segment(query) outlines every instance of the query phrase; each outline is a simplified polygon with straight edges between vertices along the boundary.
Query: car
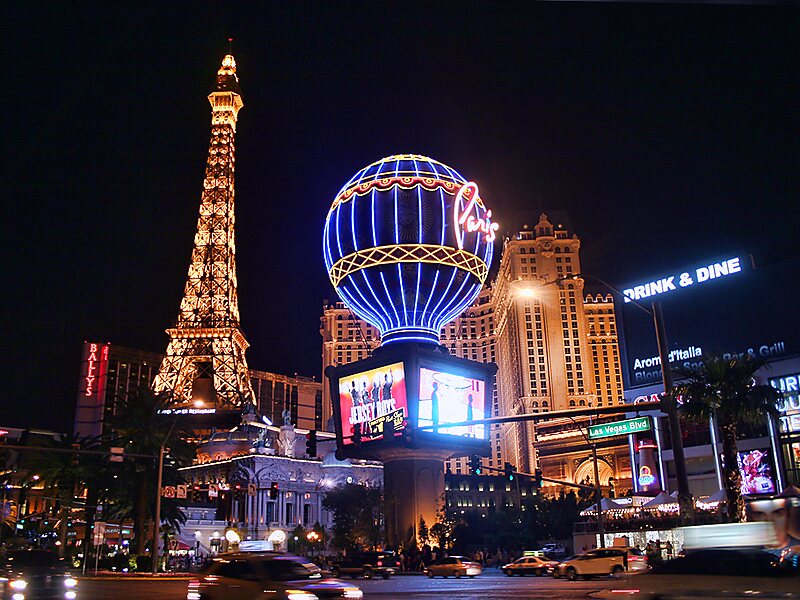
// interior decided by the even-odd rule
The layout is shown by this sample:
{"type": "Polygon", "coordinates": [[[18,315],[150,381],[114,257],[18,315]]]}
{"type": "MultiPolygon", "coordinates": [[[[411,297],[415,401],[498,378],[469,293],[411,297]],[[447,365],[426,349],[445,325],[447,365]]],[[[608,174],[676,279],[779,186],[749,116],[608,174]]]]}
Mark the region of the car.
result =
{"type": "Polygon", "coordinates": [[[424,574],[431,578],[438,576],[445,578],[452,575],[457,578],[464,576],[472,578],[482,573],[482,566],[477,562],[472,561],[464,556],[449,556],[436,561],[424,569],[424,574]]]}
{"type": "Polygon", "coordinates": [[[398,561],[394,551],[373,551],[355,553],[345,556],[331,566],[331,572],[335,578],[345,575],[355,577],[361,575],[366,579],[377,577],[388,579],[398,571],[398,561]]]}
{"type": "Polygon", "coordinates": [[[653,566],[653,572],[659,574],[706,575],[765,576],[776,576],[782,572],[780,553],[756,548],[709,548],[705,549],[689,550],[677,558],[660,563],[653,566]]]}
{"type": "Polygon", "coordinates": [[[502,566],[501,571],[507,576],[521,575],[519,576],[532,575],[541,576],[552,572],[554,568],[558,565],[558,561],[550,561],[534,556],[524,556],[510,563],[502,566]]]}
{"type": "Polygon", "coordinates": [[[50,599],[73,600],[77,598],[77,579],[70,575],[65,561],[52,552],[41,550],[10,551],[2,561],[0,568],[0,597],[4,600],[27,600],[50,599]]]}
{"type": "Polygon", "coordinates": [[[647,568],[646,560],[637,548],[624,547],[598,548],[597,549],[571,557],[558,564],[557,574],[573,581],[580,577],[599,576],[606,575],[619,576],[628,571],[642,570],[647,568]]]}
{"type": "Polygon", "coordinates": [[[548,543],[543,546],[540,550],[545,556],[552,557],[562,557],[566,556],[566,549],[564,545],[559,543],[548,543]]]}
{"type": "Polygon", "coordinates": [[[364,593],[357,587],[334,578],[323,578],[318,567],[297,556],[277,552],[237,553],[219,554],[201,576],[188,582],[187,600],[290,600],[345,599],[361,599],[364,593]]]}

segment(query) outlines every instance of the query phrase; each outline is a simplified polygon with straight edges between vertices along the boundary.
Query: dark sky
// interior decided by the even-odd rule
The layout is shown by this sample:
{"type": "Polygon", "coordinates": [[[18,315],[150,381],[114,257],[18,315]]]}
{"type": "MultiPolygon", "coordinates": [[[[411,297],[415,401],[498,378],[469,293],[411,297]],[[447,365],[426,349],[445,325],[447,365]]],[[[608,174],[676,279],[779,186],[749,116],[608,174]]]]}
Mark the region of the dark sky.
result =
{"type": "MultiPolygon", "coordinates": [[[[419,152],[439,159],[479,182],[499,221],[511,229],[525,212],[534,216],[542,208],[566,209],[583,244],[583,270],[620,284],[742,248],[768,262],[797,253],[799,50],[798,9],[778,6],[714,6],[553,3],[373,2],[193,2],[13,3],[4,9],[2,29],[3,283],[2,425],[35,425],[70,430],[78,382],[81,343],[85,338],[162,352],[167,345],[164,330],[176,317],[192,244],[209,135],[210,109],[206,99],[229,36],[233,36],[244,100],[237,137],[237,256],[242,324],[252,347],[247,356],[252,367],[276,372],[320,374],[319,320],[323,298],[331,294],[321,260],[321,227],[334,193],[360,167],[394,152],[419,152]]],[[[797,329],[796,309],[782,314],[757,305],[748,308],[782,327],[797,329]]],[[[796,260],[774,281],[798,291],[796,260]]]]}

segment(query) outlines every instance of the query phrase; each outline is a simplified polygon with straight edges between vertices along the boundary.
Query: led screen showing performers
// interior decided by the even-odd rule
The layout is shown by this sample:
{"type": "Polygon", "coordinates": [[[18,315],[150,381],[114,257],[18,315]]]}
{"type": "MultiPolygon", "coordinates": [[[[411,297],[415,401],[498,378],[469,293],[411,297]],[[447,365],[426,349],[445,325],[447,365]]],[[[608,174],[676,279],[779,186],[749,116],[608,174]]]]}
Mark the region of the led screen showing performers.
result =
{"type": "Polygon", "coordinates": [[[741,493],[744,495],[763,494],[770,494],[775,492],[776,488],[767,450],[754,449],[750,451],[738,453],[738,466],[741,476],[741,493]]]}
{"type": "MultiPolygon", "coordinates": [[[[375,438],[384,438],[384,433],[370,423],[397,411],[402,411],[405,419],[408,415],[407,400],[403,364],[400,362],[343,377],[339,381],[339,399],[341,411],[341,421],[344,445],[353,444],[351,437],[354,433],[356,425],[360,426],[362,441],[366,442],[375,438]]],[[[399,436],[400,431],[394,433],[399,436]]]]}
{"type": "Polygon", "coordinates": [[[433,433],[435,433],[483,439],[485,435],[485,425],[445,427],[443,425],[485,418],[484,408],[485,384],[482,380],[465,377],[426,368],[420,368],[420,381],[418,427],[434,425],[433,433]]]}

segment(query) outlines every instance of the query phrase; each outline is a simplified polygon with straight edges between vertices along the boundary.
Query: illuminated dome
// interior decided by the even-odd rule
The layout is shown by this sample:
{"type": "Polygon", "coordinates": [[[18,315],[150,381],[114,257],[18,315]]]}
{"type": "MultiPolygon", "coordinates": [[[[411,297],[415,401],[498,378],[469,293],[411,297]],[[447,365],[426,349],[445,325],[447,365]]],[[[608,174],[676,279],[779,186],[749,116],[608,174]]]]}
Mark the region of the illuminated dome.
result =
{"type": "Polygon", "coordinates": [[[450,167],[428,157],[407,154],[387,157],[360,170],[337,193],[327,217],[323,237],[323,253],[329,276],[342,301],[358,315],[379,330],[384,344],[400,341],[420,341],[438,343],[440,329],[472,303],[484,283],[492,261],[494,240],[498,226],[480,196],[478,186],[450,167]]]}

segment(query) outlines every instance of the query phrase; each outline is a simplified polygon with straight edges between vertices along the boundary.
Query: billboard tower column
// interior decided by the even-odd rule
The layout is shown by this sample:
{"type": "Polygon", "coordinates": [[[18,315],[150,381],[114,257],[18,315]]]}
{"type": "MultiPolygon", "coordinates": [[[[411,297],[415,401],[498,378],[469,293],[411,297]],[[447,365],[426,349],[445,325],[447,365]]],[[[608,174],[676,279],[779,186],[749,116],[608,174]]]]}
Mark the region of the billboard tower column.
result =
{"type": "Polygon", "coordinates": [[[391,547],[407,547],[410,540],[422,541],[418,538],[418,525],[421,517],[430,528],[436,521],[437,513],[445,491],[444,480],[444,462],[452,455],[452,451],[421,451],[410,449],[399,449],[384,459],[384,504],[387,544],[391,547]]]}
{"type": "Polygon", "coordinates": [[[489,455],[488,425],[470,423],[490,416],[495,366],[452,356],[439,342],[441,329],[475,300],[488,278],[498,226],[474,182],[468,181],[453,168],[423,155],[406,154],[390,156],[364,167],[348,180],[334,198],[323,231],[323,254],[329,278],[340,298],[355,314],[379,330],[382,344],[370,358],[325,370],[330,382],[338,445],[337,456],[379,460],[384,463],[385,513],[389,544],[398,547],[416,533],[420,517],[433,526],[444,490],[444,460],[467,455],[489,455]]]}

